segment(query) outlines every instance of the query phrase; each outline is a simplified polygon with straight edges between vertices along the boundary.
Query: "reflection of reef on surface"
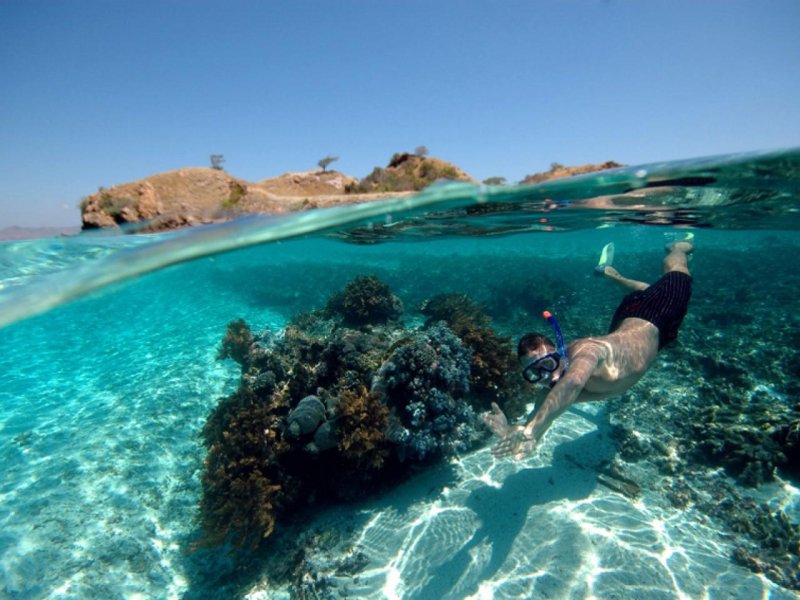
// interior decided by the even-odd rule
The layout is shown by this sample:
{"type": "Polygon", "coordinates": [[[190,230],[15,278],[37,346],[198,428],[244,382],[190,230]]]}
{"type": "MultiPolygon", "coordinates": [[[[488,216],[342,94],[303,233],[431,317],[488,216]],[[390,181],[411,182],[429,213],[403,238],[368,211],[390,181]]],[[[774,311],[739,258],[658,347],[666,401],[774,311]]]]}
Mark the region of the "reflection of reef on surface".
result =
{"type": "Polygon", "coordinates": [[[206,544],[232,543],[238,547],[255,548],[286,517],[314,503],[354,499],[396,483],[420,468],[472,449],[489,436],[476,415],[491,400],[509,396],[505,381],[511,355],[510,341],[497,337],[477,304],[462,296],[458,305],[468,310],[466,316],[444,307],[419,330],[407,330],[400,322],[402,303],[378,277],[364,276],[353,279],[343,290],[332,295],[323,310],[296,315],[281,334],[252,332],[242,319],[230,322],[218,357],[231,358],[242,366],[239,391],[221,401],[209,416],[203,433],[208,450],[200,509],[206,544]]]}

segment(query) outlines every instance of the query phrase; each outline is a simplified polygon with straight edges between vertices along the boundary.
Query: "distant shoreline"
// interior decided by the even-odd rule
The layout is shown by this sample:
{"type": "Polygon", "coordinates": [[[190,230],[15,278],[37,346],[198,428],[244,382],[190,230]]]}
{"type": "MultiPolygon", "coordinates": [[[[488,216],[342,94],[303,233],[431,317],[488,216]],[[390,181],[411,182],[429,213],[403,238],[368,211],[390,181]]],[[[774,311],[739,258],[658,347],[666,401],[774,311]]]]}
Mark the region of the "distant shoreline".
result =
{"type": "Polygon", "coordinates": [[[49,227],[32,227],[12,226],[0,229],[0,242],[5,241],[16,241],[58,236],[61,235],[75,235],[81,231],[81,227],[77,225],[75,226],[49,227]]]}

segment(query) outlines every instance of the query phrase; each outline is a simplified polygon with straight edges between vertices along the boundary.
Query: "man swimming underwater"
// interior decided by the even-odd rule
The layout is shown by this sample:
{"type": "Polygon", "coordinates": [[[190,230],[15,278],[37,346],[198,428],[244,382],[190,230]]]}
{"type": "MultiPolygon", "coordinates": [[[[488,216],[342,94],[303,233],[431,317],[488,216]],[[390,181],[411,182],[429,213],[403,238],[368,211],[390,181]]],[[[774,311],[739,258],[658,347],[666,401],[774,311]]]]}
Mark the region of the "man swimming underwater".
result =
{"type": "Polygon", "coordinates": [[[604,248],[596,272],[632,291],[624,298],[614,315],[607,335],[578,339],[565,348],[557,321],[549,312],[543,313],[553,327],[556,337],[556,344],[543,335],[528,333],[519,340],[518,351],[523,377],[530,383],[549,383],[551,389],[541,402],[537,402],[531,418],[523,425],[510,425],[498,405],[493,403],[491,411],[481,415],[484,422],[501,439],[491,450],[495,457],[512,456],[519,459],[530,453],[556,418],[576,402],[601,400],[625,392],[643,376],[655,359],[658,351],[676,338],[690,301],[692,280],[688,267],[688,256],[693,250],[693,233],[669,246],[663,264],[663,276],[653,285],[623,277],[611,264],[613,257],[613,243],[604,248]]]}

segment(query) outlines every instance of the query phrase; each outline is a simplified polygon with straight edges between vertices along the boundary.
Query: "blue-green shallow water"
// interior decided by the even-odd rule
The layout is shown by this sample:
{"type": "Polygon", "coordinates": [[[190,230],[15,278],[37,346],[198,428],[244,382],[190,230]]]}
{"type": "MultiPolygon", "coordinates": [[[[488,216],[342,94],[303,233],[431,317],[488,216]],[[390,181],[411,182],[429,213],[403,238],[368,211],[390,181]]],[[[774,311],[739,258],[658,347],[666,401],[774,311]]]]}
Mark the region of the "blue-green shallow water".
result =
{"type": "MultiPolygon", "coordinates": [[[[0,329],[0,458],[4,467],[0,495],[0,598],[170,598],[287,597],[314,588],[319,597],[678,598],[793,598],[797,593],[731,560],[734,547],[749,540],[714,507],[726,503],[714,490],[763,501],[796,525],[800,520],[798,483],[783,475],[754,489],[724,470],[724,462],[677,467],[696,440],[678,443],[707,402],[715,389],[770,406],[780,417],[797,402],[797,321],[800,237],[792,220],[797,201],[797,154],[785,153],[755,169],[752,159],[726,166],[729,181],[712,193],[749,199],[719,211],[691,205],[690,199],[710,195],[709,184],[686,180],[687,162],[671,167],[685,181],[670,185],[671,208],[625,211],[579,205],[606,192],[609,179],[585,177],[540,190],[504,190],[498,211],[469,215],[475,196],[455,194],[436,216],[393,214],[392,221],[370,214],[381,225],[328,237],[312,234],[229,252],[192,232],[155,237],[89,238],[6,244],[0,249],[5,309],[77,280],[85,281],[147,248],[158,265],[175,263],[173,239],[203,258],[130,279],[121,277],[108,288],[86,285],[75,302],[28,311],[38,314],[0,329]],[[653,281],[659,273],[664,243],[684,232],[666,225],[694,219],[697,247],[691,266],[695,279],[693,301],[678,342],[661,352],[651,372],[622,399],[572,410],[558,420],[535,455],[521,462],[494,461],[486,448],[461,457],[447,468],[434,468],[379,498],[322,510],[274,537],[265,552],[241,561],[221,550],[189,551],[198,534],[197,509],[205,450],[198,435],[211,408],[238,386],[238,365],[215,360],[228,321],[243,317],[254,329],[278,330],[297,311],[322,307],[329,296],[358,274],[378,274],[404,302],[409,328],[423,321],[413,307],[434,294],[464,291],[486,306],[499,333],[514,336],[534,326],[543,307],[556,311],[568,338],[603,332],[622,293],[591,273],[601,246],[611,240],[617,245],[615,265],[629,277],[653,281]],[[618,458],[643,491],[635,501],[597,483],[600,462],[618,458]],[[297,539],[306,540],[307,572],[321,578],[305,587],[275,578],[275,561],[289,561],[297,539]],[[356,549],[367,563],[351,574],[336,567],[356,549]],[[697,494],[686,506],[669,500],[679,481],[697,494]],[[570,204],[551,209],[546,199],[573,191],[570,204]],[[394,233],[397,221],[409,223],[404,235],[394,233]]],[[[226,228],[215,238],[265,236],[271,225],[251,222],[226,228]]],[[[727,163],[698,161],[695,169],[718,171],[727,163]]],[[[744,413],[759,427],[776,422],[744,413]]]]}

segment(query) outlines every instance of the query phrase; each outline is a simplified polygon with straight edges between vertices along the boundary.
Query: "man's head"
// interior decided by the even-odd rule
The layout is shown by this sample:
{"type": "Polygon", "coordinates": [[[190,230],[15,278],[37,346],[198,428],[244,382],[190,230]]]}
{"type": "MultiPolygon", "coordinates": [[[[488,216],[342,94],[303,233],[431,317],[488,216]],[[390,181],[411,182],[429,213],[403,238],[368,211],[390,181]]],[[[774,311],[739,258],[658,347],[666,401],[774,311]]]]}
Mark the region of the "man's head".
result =
{"type": "Polygon", "coordinates": [[[518,347],[518,357],[523,370],[521,375],[530,383],[549,382],[552,387],[560,377],[562,369],[562,361],[554,343],[546,336],[535,333],[528,333],[519,340],[518,347]]]}

